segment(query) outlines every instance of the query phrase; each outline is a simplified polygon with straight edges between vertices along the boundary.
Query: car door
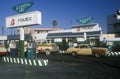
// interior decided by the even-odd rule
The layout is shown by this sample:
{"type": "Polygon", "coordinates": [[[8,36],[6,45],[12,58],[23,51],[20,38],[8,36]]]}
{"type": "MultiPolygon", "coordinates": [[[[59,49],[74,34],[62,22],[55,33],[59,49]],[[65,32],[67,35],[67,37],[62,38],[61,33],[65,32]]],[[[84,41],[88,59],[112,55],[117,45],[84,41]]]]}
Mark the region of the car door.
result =
{"type": "Polygon", "coordinates": [[[91,55],[92,54],[92,50],[89,46],[85,45],[81,45],[80,47],[79,54],[84,55],[91,55]]]}
{"type": "Polygon", "coordinates": [[[78,54],[79,54],[80,48],[80,46],[76,46],[76,48],[75,46],[73,50],[78,54]]]}

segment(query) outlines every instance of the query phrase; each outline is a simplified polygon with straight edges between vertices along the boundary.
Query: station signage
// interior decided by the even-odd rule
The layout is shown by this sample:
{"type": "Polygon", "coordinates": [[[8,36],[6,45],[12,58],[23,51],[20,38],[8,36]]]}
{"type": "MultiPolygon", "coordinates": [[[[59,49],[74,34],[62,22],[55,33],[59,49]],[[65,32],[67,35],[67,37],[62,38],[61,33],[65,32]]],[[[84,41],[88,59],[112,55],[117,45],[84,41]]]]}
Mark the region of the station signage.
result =
{"type": "Polygon", "coordinates": [[[98,29],[93,29],[96,27],[92,26],[88,26],[86,27],[80,27],[72,28],[72,32],[80,32],[93,31],[98,29]]]}
{"type": "Polygon", "coordinates": [[[12,9],[19,13],[25,13],[33,4],[33,2],[27,2],[29,3],[25,3],[17,5],[12,7],[12,9]]]}
{"type": "Polygon", "coordinates": [[[94,19],[91,17],[87,17],[89,18],[81,18],[76,20],[78,23],[83,24],[87,24],[94,19]]]}
{"type": "Polygon", "coordinates": [[[22,14],[20,14],[13,16],[6,17],[6,27],[10,28],[21,27],[29,26],[36,25],[40,25],[41,23],[41,12],[39,11],[35,11],[31,12],[22,14]]]}
{"type": "Polygon", "coordinates": [[[72,30],[73,33],[80,32],[87,32],[96,31],[100,30],[100,28],[98,24],[92,25],[86,24],[88,25],[80,26],[81,25],[75,26],[73,27],[72,30]]]}

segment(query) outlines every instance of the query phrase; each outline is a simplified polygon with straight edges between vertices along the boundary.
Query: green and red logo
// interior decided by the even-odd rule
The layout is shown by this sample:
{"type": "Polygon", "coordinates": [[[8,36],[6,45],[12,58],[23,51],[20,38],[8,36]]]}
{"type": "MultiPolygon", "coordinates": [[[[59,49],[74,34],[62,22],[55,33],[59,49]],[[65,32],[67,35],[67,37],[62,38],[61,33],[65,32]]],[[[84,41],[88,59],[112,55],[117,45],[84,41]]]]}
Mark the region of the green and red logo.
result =
{"type": "Polygon", "coordinates": [[[14,26],[15,25],[15,21],[16,20],[12,19],[10,25],[10,26],[14,26]]]}
{"type": "Polygon", "coordinates": [[[77,30],[76,31],[80,32],[78,31],[80,31],[80,27],[79,27],[75,29],[77,30]]]}

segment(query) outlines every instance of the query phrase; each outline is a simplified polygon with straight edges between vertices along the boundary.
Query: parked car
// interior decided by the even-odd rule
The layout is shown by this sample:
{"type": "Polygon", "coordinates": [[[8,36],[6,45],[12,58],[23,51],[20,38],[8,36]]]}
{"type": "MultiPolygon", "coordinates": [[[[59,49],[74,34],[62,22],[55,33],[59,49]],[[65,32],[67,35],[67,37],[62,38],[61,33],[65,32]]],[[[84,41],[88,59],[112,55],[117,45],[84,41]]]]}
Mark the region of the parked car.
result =
{"type": "Polygon", "coordinates": [[[8,50],[4,47],[6,46],[0,45],[0,56],[2,56],[6,55],[7,51],[8,50]]]}
{"type": "Polygon", "coordinates": [[[54,52],[59,52],[59,47],[54,43],[46,43],[44,44],[38,44],[36,48],[36,51],[39,53],[43,53],[43,52],[47,55],[49,55],[54,52]]]}
{"type": "Polygon", "coordinates": [[[92,45],[86,44],[80,44],[82,45],[78,45],[74,47],[72,47],[67,49],[67,54],[72,54],[73,56],[80,55],[92,55],[96,57],[100,57],[105,55],[105,54],[109,53],[108,49],[107,48],[95,47],[90,46],[92,45]]]}

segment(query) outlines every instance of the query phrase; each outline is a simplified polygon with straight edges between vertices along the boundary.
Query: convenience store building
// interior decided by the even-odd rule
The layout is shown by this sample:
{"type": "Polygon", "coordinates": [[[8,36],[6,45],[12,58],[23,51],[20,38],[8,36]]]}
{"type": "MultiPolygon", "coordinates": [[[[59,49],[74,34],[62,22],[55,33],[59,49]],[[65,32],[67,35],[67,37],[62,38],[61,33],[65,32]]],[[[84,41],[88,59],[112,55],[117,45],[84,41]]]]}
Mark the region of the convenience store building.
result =
{"type": "Polygon", "coordinates": [[[97,46],[99,45],[99,40],[102,34],[102,31],[99,25],[100,24],[94,23],[90,24],[76,25],[72,26],[72,28],[67,30],[53,31],[48,32],[47,39],[50,40],[54,41],[55,42],[64,42],[62,41],[69,43],[70,42],[74,43],[75,42],[80,43],[84,43],[82,42],[86,43],[84,42],[97,46]]]}

